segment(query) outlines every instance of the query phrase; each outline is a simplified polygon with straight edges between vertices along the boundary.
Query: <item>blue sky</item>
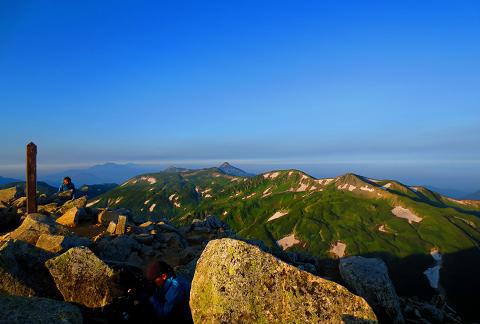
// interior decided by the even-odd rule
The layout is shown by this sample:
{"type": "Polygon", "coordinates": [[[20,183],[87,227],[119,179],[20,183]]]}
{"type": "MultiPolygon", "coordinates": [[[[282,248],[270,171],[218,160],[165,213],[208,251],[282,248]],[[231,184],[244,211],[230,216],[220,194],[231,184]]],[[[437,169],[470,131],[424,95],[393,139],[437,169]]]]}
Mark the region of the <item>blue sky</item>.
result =
{"type": "Polygon", "coordinates": [[[318,177],[351,171],[374,177],[387,177],[417,183],[472,190],[480,188],[480,1],[73,1],[0,1],[0,176],[21,174],[25,144],[32,140],[39,145],[39,164],[46,171],[111,161],[145,163],[208,164],[228,159],[253,172],[282,167],[304,168],[318,177]]]}

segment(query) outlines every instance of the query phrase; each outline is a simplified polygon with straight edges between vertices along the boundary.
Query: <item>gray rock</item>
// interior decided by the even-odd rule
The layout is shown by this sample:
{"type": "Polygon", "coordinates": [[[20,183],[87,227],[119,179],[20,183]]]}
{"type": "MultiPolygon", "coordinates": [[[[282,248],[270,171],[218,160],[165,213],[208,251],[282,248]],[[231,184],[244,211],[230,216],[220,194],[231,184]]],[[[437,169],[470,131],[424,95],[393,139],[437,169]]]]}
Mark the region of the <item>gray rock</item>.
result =
{"type": "Polygon", "coordinates": [[[74,302],[92,308],[103,307],[112,303],[113,299],[120,295],[121,291],[115,281],[115,275],[114,270],[97,257],[87,247],[76,247],[55,258],[48,260],[45,264],[49,271],[58,289],[63,296],[65,301],[74,302]]]}
{"type": "Polygon", "coordinates": [[[19,198],[14,201],[13,201],[12,205],[18,208],[26,207],[27,199],[27,197],[21,197],[19,198]]]}
{"type": "Polygon", "coordinates": [[[115,234],[120,235],[121,235],[125,234],[126,228],[127,217],[123,215],[120,215],[118,218],[118,222],[116,226],[115,233],[115,234]]]}
{"type": "Polygon", "coordinates": [[[0,190],[0,202],[2,202],[6,204],[8,204],[12,203],[15,199],[19,198],[23,194],[18,187],[12,187],[10,188],[0,190]]]}
{"type": "Polygon", "coordinates": [[[203,220],[194,220],[192,223],[191,229],[195,231],[195,228],[208,228],[212,230],[225,229],[229,228],[228,227],[228,226],[225,222],[221,221],[218,217],[214,216],[208,216],[203,220]]]}
{"type": "Polygon", "coordinates": [[[10,233],[10,238],[21,240],[29,243],[35,245],[37,241],[41,234],[57,234],[68,235],[68,230],[64,227],[58,224],[51,218],[42,214],[28,214],[25,219],[22,223],[17,229],[10,233]]]}
{"type": "Polygon", "coordinates": [[[9,240],[0,247],[0,290],[9,294],[29,297],[30,296],[35,296],[54,297],[58,294],[46,268],[43,263],[54,255],[44,251],[22,241],[14,240],[9,240]]]}
{"type": "Polygon", "coordinates": [[[142,246],[134,239],[129,236],[119,236],[112,239],[110,238],[104,238],[99,241],[96,246],[95,251],[103,260],[110,261],[124,262],[128,260],[129,255],[134,251],[139,252],[142,250],[142,246]]]}
{"type": "Polygon", "coordinates": [[[376,315],[364,299],[354,295],[345,288],[335,283],[310,274],[285,263],[253,246],[244,242],[230,239],[220,239],[209,242],[197,263],[190,296],[190,305],[194,322],[199,323],[340,323],[376,323],[376,315]]]}
{"type": "Polygon", "coordinates": [[[45,234],[41,234],[36,244],[37,247],[49,252],[56,253],[62,253],[69,249],[73,247],[85,246],[88,247],[92,245],[92,241],[87,238],[72,236],[55,235],[45,234]]]}
{"type": "Polygon", "coordinates": [[[32,297],[28,298],[24,297],[3,295],[0,294],[0,323],[14,323],[37,324],[65,323],[76,324],[81,324],[83,321],[82,315],[79,308],[66,302],[43,298],[32,297]]]}
{"type": "Polygon", "coordinates": [[[69,209],[64,213],[64,214],[57,219],[56,218],[56,223],[69,227],[76,227],[78,224],[80,220],[81,215],[86,212],[84,210],[77,207],[73,207],[69,209]]]}
{"type": "Polygon", "coordinates": [[[350,288],[357,294],[365,298],[373,308],[380,319],[390,323],[405,323],[404,318],[401,311],[399,298],[396,293],[392,282],[389,277],[387,268],[385,264],[381,259],[375,258],[366,258],[358,256],[352,256],[340,260],[339,270],[343,279],[350,288]]]}
{"type": "Polygon", "coordinates": [[[58,212],[59,214],[63,214],[67,212],[70,209],[75,207],[79,209],[85,208],[87,203],[87,197],[84,196],[77,199],[71,200],[68,201],[64,203],[64,205],[60,208],[58,212]]]}
{"type": "Polygon", "coordinates": [[[106,231],[111,234],[115,234],[115,232],[117,224],[115,221],[110,221],[110,222],[108,226],[106,231]]]}

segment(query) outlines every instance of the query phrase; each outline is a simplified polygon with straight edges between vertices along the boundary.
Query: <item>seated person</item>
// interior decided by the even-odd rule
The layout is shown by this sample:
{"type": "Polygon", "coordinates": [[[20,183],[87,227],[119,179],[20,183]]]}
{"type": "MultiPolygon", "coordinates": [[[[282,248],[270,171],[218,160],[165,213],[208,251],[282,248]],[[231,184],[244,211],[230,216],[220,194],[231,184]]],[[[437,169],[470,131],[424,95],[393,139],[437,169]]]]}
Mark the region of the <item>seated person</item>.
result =
{"type": "Polygon", "coordinates": [[[189,306],[190,283],[184,278],[176,276],[171,266],[170,266],[164,262],[158,261],[150,265],[147,270],[147,279],[153,282],[155,287],[154,293],[149,299],[149,301],[157,318],[170,322],[181,323],[192,323],[191,314],[189,306]]]}
{"type": "Polygon", "coordinates": [[[75,186],[72,182],[70,177],[65,177],[62,184],[59,188],[57,193],[59,193],[71,190],[72,192],[72,199],[75,199],[76,189],[75,191],[75,186]]]}

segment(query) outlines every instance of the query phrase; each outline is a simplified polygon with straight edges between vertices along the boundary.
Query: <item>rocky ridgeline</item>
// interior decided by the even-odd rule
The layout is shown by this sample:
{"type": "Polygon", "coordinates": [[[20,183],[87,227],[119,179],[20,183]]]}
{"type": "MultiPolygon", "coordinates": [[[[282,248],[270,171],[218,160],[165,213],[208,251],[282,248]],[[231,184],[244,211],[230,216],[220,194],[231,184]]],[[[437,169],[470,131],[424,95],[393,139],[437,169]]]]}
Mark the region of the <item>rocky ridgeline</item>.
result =
{"type": "Polygon", "coordinates": [[[292,253],[283,253],[273,256],[271,251],[260,242],[242,241],[217,218],[212,216],[178,228],[166,220],[158,222],[147,221],[125,209],[112,210],[87,207],[87,197],[72,199],[69,193],[39,198],[39,213],[25,214],[25,197],[16,187],[0,191],[0,321],[11,322],[50,323],[58,322],[79,323],[86,321],[115,322],[125,318],[126,302],[132,289],[141,289],[147,284],[143,278],[143,270],[153,260],[161,259],[173,266],[177,273],[193,280],[190,304],[195,323],[251,322],[354,323],[372,323],[378,321],[402,323],[406,320],[436,322],[459,322],[456,317],[445,310],[419,300],[399,299],[389,278],[387,269],[382,260],[352,257],[340,260],[340,270],[336,276],[350,291],[339,284],[315,275],[328,272],[320,261],[308,256],[292,253]]]}

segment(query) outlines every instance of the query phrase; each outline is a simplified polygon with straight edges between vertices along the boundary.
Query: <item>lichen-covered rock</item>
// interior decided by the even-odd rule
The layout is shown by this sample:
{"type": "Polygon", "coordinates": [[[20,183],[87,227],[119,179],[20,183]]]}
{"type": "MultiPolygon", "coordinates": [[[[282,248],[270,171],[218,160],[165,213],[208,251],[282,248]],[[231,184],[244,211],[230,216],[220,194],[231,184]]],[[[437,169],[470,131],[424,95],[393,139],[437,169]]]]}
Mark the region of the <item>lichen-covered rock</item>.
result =
{"type": "Polygon", "coordinates": [[[52,297],[58,294],[54,284],[50,277],[48,271],[43,264],[53,255],[22,241],[14,240],[9,240],[0,247],[0,292],[4,292],[12,295],[27,296],[39,296],[52,297]]]}
{"type": "Polygon", "coordinates": [[[353,294],[340,285],[305,272],[285,263],[253,246],[244,242],[231,239],[222,239],[209,242],[197,263],[190,296],[190,305],[195,323],[353,323],[369,323],[376,322],[376,315],[364,299],[353,294]]]}
{"type": "Polygon", "coordinates": [[[60,301],[44,298],[31,297],[29,298],[25,297],[2,295],[0,293],[0,323],[20,323],[43,324],[60,323],[81,324],[83,321],[82,315],[79,308],[73,305],[60,301]]]}
{"type": "Polygon", "coordinates": [[[350,288],[357,294],[365,298],[373,308],[380,319],[389,323],[404,323],[404,318],[401,311],[400,302],[399,298],[396,293],[392,282],[389,277],[387,268],[385,264],[381,259],[375,258],[366,258],[358,256],[353,256],[347,258],[341,259],[339,267],[340,273],[343,279],[350,288]]]}
{"type": "Polygon", "coordinates": [[[114,270],[97,257],[87,247],[76,247],[70,249],[63,254],[55,258],[48,260],[45,264],[49,271],[58,289],[63,296],[65,301],[78,303],[91,308],[103,307],[111,303],[114,298],[119,295],[120,291],[115,281],[115,275],[114,270]]]}
{"type": "Polygon", "coordinates": [[[41,234],[67,234],[68,230],[62,226],[58,224],[56,224],[54,220],[47,216],[40,214],[34,213],[36,214],[28,214],[24,221],[22,223],[17,229],[10,233],[10,238],[21,240],[29,243],[35,245],[37,241],[41,234]]]}
{"type": "Polygon", "coordinates": [[[76,227],[79,222],[80,217],[81,213],[81,209],[80,209],[76,207],[71,207],[73,208],[68,209],[63,215],[56,220],[57,223],[68,227],[76,227]]]}
{"type": "Polygon", "coordinates": [[[42,205],[38,206],[38,212],[44,214],[51,214],[55,213],[58,208],[58,204],[56,203],[48,203],[50,204],[42,205]]]}
{"type": "Polygon", "coordinates": [[[36,246],[46,251],[54,253],[61,253],[73,247],[84,246],[88,247],[93,243],[87,238],[72,236],[54,235],[46,234],[42,234],[37,241],[36,246]]]}
{"type": "Polygon", "coordinates": [[[75,207],[79,209],[85,208],[87,203],[87,197],[84,196],[77,199],[67,201],[59,210],[59,214],[63,214],[67,212],[69,210],[75,207]]]}

